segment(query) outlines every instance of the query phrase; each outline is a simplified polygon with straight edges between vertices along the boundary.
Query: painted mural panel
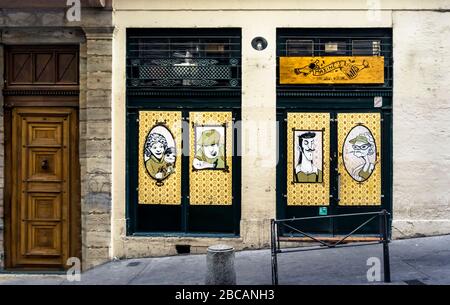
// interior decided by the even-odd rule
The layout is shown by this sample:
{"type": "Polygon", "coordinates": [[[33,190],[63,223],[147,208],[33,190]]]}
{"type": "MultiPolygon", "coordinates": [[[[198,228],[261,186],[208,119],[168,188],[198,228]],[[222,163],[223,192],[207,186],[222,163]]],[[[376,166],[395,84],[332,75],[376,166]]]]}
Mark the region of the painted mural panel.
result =
{"type": "Polygon", "coordinates": [[[163,123],[157,123],[149,132],[146,138],[144,146],[144,161],[146,170],[150,177],[156,180],[156,184],[160,186],[164,185],[163,181],[175,172],[176,154],[175,141],[171,132],[163,123]]]}
{"type": "Polygon", "coordinates": [[[350,130],[344,142],[343,153],[343,160],[344,166],[347,172],[355,181],[362,182],[368,179],[374,170],[377,162],[377,155],[376,144],[372,134],[366,126],[362,125],[357,125],[350,130]]]}
{"type": "Polygon", "coordinates": [[[232,205],[232,136],[233,132],[232,127],[232,112],[190,112],[189,116],[191,125],[190,142],[190,205],[232,205]]]}
{"type": "Polygon", "coordinates": [[[323,183],[323,130],[294,130],[294,158],[293,163],[295,167],[294,170],[294,183],[323,183]]]}
{"type": "Polygon", "coordinates": [[[380,56],[333,56],[315,57],[307,56],[305,57],[280,57],[280,84],[380,84],[384,83],[384,57],[380,56]]]}
{"type": "Polygon", "coordinates": [[[380,156],[381,142],[380,113],[342,113],[338,115],[338,146],[339,152],[338,167],[341,179],[340,194],[340,205],[381,205],[381,160],[380,156]]]}
{"type": "Polygon", "coordinates": [[[223,170],[227,168],[226,161],[226,151],[225,147],[226,139],[226,124],[221,125],[194,125],[195,145],[195,154],[192,165],[195,170],[205,170],[212,169],[223,170]]]}
{"type": "Polygon", "coordinates": [[[181,159],[178,155],[181,150],[181,127],[182,119],[181,112],[171,111],[139,111],[139,152],[138,165],[139,169],[138,198],[139,204],[181,204],[181,159]]]}
{"type": "Polygon", "coordinates": [[[330,141],[330,117],[329,113],[288,113],[287,118],[287,204],[292,206],[297,205],[301,206],[314,205],[329,205],[329,163],[330,141]]]}

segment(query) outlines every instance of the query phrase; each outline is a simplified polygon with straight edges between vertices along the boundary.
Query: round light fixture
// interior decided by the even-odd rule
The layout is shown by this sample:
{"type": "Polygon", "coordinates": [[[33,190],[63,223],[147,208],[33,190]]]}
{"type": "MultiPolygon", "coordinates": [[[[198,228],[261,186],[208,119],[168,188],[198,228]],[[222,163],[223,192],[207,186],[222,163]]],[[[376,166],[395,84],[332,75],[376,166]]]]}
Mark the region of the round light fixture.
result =
{"type": "Polygon", "coordinates": [[[258,51],[260,51],[264,50],[267,46],[268,44],[266,39],[262,37],[255,37],[252,41],[251,43],[253,48],[258,51]]]}

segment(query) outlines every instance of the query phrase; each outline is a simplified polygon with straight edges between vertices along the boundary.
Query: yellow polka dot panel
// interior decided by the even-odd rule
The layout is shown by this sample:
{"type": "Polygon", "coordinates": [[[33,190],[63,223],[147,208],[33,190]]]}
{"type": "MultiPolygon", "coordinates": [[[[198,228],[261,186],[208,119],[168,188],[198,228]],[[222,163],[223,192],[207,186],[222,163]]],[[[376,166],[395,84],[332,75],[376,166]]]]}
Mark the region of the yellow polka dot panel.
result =
{"type": "Polygon", "coordinates": [[[337,115],[338,123],[338,168],[341,178],[340,191],[340,200],[339,205],[348,206],[360,206],[381,205],[381,129],[380,124],[381,118],[379,113],[341,113],[337,115]]]}
{"type": "Polygon", "coordinates": [[[189,117],[191,131],[190,132],[190,181],[189,185],[191,205],[232,205],[232,151],[233,135],[232,112],[190,112],[189,117]]]}
{"type": "Polygon", "coordinates": [[[330,144],[330,113],[288,113],[287,120],[287,205],[294,206],[304,206],[329,205],[329,196],[330,192],[329,185],[329,174],[330,170],[329,166],[330,144]],[[307,138],[310,134],[309,140],[314,135],[314,152],[309,157],[310,161],[309,168],[310,174],[306,174],[302,176],[301,171],[307,168],[306,162],[300,162],[300,158],[304,156],[304,161],[309,160],[302,154],[298,137],[307,138]],[[316,179],[312,179],[301,180],[315,175],[316,179]]]}
{"type": "Polygon", "coordinates": [[[138,179],[138,200],[139,204],[176,205],[181,205],[181,162],[182,114],[178,111],[139,111],[139,120],[138,179]],[[155,150],[151,149],[150,144],[155,145],[155,150]]]}

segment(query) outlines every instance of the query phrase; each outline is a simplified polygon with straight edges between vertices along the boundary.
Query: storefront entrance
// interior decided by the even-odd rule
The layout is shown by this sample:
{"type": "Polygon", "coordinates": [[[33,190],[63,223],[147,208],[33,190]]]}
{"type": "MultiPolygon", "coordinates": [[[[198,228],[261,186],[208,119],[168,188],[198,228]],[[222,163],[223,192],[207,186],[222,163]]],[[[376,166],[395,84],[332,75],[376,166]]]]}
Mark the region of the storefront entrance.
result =
{"type": "Polygon", "coordinates": [[[240,184],[241,178],[240,155],[237,151],[240,135],[235,123],[240,121],[241,105],[241,34],[239,29],[127,29],[127,230],[127,234],[137,236],[147,235],[238,236],[240,223],[240,184]]]}
{"type": "MultiPolygon", "coordinates": [[[[383,210],[392,211],[392,63],[392,34],[390,29],[326,29],[300,29],[290,28],[277,30],[277,119],[279,123],[279,155],[277,169],[277,218],[286,218],[371,212],[383,210]]],[[[367,216],[343,217],[305,220],[298,224],[306,232],[322,235],[337,235],[350,233],[366,220],[367,216]]],[[[372,222],[355,233],[367,235],[378,233],[379,223],[372,222]]],[[[285,229],[284,234],[295,234],[285,229]]]]}
{"type": "Polygon", "coordinates": [[[145,109],[129,112],[128,140],[129,168],[129,182],[137,192],[130,192],[130,199],[136,203],[129,207],[130,222],[128,229],[138,235],[147,232],[170,234],[206,234],[210,233],[239,234],[239,165],[240,161],[236,152],[238,135],[234,123],[239,114],[238,110],[228,110],[210,108],[185,110],[181,111],[174,109],[145,109]],[[165,155],[158,158],[158,140],[165,155]]]}
{"type": "MultiPolygon", "coordinates": [[[[390,171],[391,165],[390,148],[391,116],[389,112],[364,109],[346,109],[333,111],[285,108],[278,111],[278,120],[280,124],[279,153],[279,162],[277,171],[278,207],[277,218],[285,218],[369,212],[385,209],[390,210],[390,171]]],[[[301,226],[306,232],[321,234],[345,234],[350,232],[366,219],[362,216],[358,217],[302,221],[301,226]]],[[[378,224],[373,222],[357,233],[369,234],[378,232],[378,224]]]]}

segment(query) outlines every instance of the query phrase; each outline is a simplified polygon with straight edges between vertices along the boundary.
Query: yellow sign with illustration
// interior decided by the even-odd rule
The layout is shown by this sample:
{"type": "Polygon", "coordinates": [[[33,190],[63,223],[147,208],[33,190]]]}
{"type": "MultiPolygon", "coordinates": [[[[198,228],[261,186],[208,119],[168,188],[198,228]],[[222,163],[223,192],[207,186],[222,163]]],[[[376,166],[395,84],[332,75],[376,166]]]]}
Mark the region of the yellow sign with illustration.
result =
{"type": "Polygon", "coordinates": [[[327,56],[325,57],[280,57],[280,76],[279,78],[280,84],[380,84],[384,83],[384,57],[380,56],[327,56]]]}

